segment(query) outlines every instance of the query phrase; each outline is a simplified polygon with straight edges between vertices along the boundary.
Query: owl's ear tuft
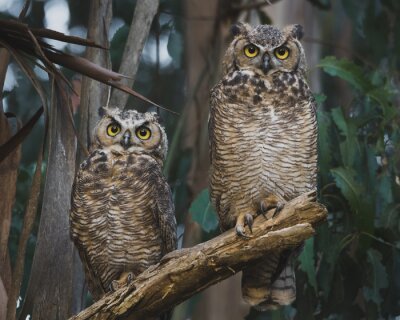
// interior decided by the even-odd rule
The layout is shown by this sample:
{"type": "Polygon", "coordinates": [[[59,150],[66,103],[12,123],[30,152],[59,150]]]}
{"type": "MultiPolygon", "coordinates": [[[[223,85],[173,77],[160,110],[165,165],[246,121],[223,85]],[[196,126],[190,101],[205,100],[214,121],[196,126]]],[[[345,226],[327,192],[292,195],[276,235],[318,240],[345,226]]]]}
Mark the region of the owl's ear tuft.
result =
{"type": "Polygon", "coordinates": [[[232,24],[231,31],[232,35],[235,37],[241,34],[247,34],[251,29],[250,25],[249,25],[246,23],[239,22],[233,25],[232,24]]]}
{"type": "Polygon", "coordinates": [[[163,121],[159,114],[155,111],[151,111],[153,112],[149,112],[151,116],[151,118],[152,116],[154,120],[161,124],[163,121]]]}
{"type": "Polygon", "coordinates": [[[286,33],[290,35],[294,38],[298,40],[301,40],[304,35],[304,31],[302,26],[298,24],[292,24],[294,25],[289,25],[285,27],[283,31],[286,33]]]}

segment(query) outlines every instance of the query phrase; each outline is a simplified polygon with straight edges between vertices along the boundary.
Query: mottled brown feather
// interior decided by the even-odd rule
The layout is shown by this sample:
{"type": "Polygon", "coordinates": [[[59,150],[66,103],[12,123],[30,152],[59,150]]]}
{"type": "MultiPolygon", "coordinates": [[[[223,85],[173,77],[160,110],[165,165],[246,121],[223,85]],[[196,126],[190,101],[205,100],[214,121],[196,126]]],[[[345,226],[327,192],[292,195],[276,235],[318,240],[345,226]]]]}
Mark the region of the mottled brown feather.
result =
{"type": "MultiPolygon", "coordinates": [[[[253,28],[246,26],[239,29],[227,51],[223,62],[224,72],[222,78],[212,90],[210,102],[209,133],[211,166],[210,173],[210,196],[219,216],[220,227],[224,230],[234,227],[240,214],[248,213],[254,216],[260,213],[260,208],[283,203],[303,193],[316,189],[317,173],[317,126],[314,99],[305,79],[306,66],[303,48],[295,37],[298,33],[292,31],[294,27],[287,27],[283,31],[271,26],[253,28]],[[292,52],[285,61],[280,61],[274,55],[275,48],[283,45],[287,46],[292,52]],[[260,54],[251,59],[244,56],[244,47],[250,43],[258,46],[260,54]],[[269,69],[262,68],[267,55],[270,62],[269,69]]],[[[290,304],[295,298],[295,280],[293,266],[293,254],[278,255],[274,254],[266,257],[256,265],[248,268],[243,272],[242,285],[243,296],[246,301],[262,310],[273,308],[279,305],[290,304]]]]}
{"type": "MultiPolygon", "coordinates": [[[[160,141],[138,142],[126,150],[122,150],[119,139],[113,144],[102,147],[103,137],[99,135],[95,145],[87,159],[82,163],[76,175],[73,187],[70,217],[70,229],[71,237],[76,245],[83,263],[89,289],[96,301],[110,290],[112,282],[129,272],[134,278],[150,266],[159,262],[163,255],[176,249],[177,242],[174,209],[170,188],[162,172],[162,165],[163,154],[155,150],[159,150],[159,144],[166,146],[165,133],[160,130],[160,141]],[[146,144],[153,144],[150,149],[146,144]]],[[[126,121],[129,127],[129,115],[123,114],[125,118],[121,117],[120,122],[126,121]]],[[[97,132],[101,132],[107,128],[100,122],[97,132]]],[[[141,126],[141,121],[136,125],[132,124],[130,131],[135,132],[135,126],[141,126]]],[[[119,121],[114,114],[112,121],[119,121]]],[[[133,113],[140,118],[139,114],[133,113]]]]}

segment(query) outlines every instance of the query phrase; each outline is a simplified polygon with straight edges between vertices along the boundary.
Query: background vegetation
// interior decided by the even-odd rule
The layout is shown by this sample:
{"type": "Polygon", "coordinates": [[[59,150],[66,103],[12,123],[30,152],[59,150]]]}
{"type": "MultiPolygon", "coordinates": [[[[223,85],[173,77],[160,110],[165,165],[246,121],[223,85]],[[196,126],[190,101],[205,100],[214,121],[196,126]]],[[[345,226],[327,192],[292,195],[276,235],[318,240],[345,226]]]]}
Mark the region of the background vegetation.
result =
{"type": "MultiPolygon", "coordinates": [[[[253,24],[272,23],[281,26],[290,23],[304,23],[306,35],[304,41],[310,69],[309,78],[318,103],[319,147],[319,200],[329,208],[329,218],[314,238],[307,241],[297,264],[297,299],[294,305],[277,311],[261,313],[250,309],[240,300],[240,284],[237,276],[206,291],[175,308],[174,319],[394,319],[400,315],[400,283],[399,154],[400,60],[400,2],[396,0],[297,0],[265,1],[191,0],[183,1],[161,0],[146,43],[135,79],[134,90],[181,115],[159,110],[170,140],[170,149],[164,170],[172,187],[181,237],[180,245],[184,247],[209,239],[219,233],[215,214],[208,201],[207,182],[208,159],[207,138],[208,91],[217,80],[221,58],[230,39],[229,26],[239,20],[253,24]]],[[[46,125],[43,116],[23,142],[19,163],[17,181],[10,186],[5,178],[0,181],[3,188],[16,189],[8,242],[2,249],[1,279],[7,291],[15,264],[28,201],[32,196],[31,187],[46,125]]],[[[3,94],[3,110],[16,115],[19,122],[26,123],[44,102],[15,61],[11,58],[3,94]]],[[[69,11],[65,32],[85,37],[89,18],[89,1],[50,0],[33,2],[24,22],[33,27],[49,26],[49,10],[69,11]]],[[[39,226],[53,209],[43,211],[49,201],[61,197],[42,182],[41,194],[36,217],[27,244],[24,272],[17,312],[21,317],[37,312],[38,318],[49,319],[55,318],[53,311],[33,311],[31,302],[21,313],[22,305],[36,293],[27,290],[29,278],[39,277],[31,272],[39,226]]],[[[136,1],[114,0],[109,40],[112,69],[118,72],[136,1]]],[[[35,76],[49,98],[55,82],[35,66],[35,76]]],[[[57,310],[57,318],[65,318],[91,301],[84,296],[64,311],[57,310]]],[[[23,3],[15,0],[12,7],[3,6],[1,19],[14,19],[23,3]]],[[[62,72],[70,79],[79,93],[82,77],[70,70],[62,68],[62,72]]],[[[130,97],[126,106],[144,111],[155,107],[130,97]]],[[[71,281],[69,290],[63,298],[77,297],[82,278],[71,281]]],[[[70,45],[60,48],[74,55],[83,55],[85,48],[70,45]]],[[[58,125],[67,127],[67,118],[50,112],[50,119],[59,119],[58,125]]],[[[48,150],[40,167],[43,177],[50,164],[48,150]]],[[[46,274],[39,276],[52,278],[54,266],[42,264],[46,274]]],[[[73,176],[74,163],[68,162],[69,166],[59,170],[69,170],[73,176]]],[[[73,264],[73,252],[66,249],[61,254],[70,255],[73,264]]],[[[79,128],[80,113],[73,115],[79,128]]],[[[79,98],[71,104],[79,109],[79,98]]],[[[0,167],[3,175],[10,168],[0,167]]],[[[75,264],[70,270],[80,273],[75,264]]],[[[1,227],[2,239],[6,231],[1,227]]],[[[69,214],[67,208],[61,214],[69,214]]]]}

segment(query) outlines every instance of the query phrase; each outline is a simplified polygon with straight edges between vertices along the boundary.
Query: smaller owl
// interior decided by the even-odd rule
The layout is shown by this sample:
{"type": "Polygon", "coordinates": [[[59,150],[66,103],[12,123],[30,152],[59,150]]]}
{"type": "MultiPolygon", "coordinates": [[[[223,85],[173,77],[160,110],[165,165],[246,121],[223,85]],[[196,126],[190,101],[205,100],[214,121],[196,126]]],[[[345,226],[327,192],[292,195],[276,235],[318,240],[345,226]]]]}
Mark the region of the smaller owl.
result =
{"type": "Polygon", "coordinates": [[[155,114],[149,113],[140,113],[133,110],[122,111],[116,108],[100,108],[101,119],[94,130],[93,144],[88,157],[80,166],[74,181],[70,217],[70,233],[79,253],[84,266],[89,289],[96,301],[110,290],[120,286],[132,280],[150,266],[159,262],[163,255],[176,249],[177,240],[176,233],[176,223],[170,187],[162,173],[162,168],[167,152],[167,137],[155,114]]]}

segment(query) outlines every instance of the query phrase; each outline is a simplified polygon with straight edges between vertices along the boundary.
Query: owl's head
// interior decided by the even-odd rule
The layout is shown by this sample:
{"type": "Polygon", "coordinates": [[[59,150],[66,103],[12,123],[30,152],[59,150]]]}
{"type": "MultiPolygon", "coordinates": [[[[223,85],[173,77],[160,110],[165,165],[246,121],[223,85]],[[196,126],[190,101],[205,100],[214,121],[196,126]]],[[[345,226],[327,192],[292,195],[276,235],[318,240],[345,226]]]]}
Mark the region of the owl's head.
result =
{"type": "Polygon", "coordinates": [[[254,28],[247,24],[243,23],[238,23],[232,27],[232,32],[234,38],[227,51],[224,61],[224,68],[226,73],[235,70],[247,70],[252,71],[263,76],[272,74],[278,72],[299,72],[304,73],[306,70],[306,63],[304,51],[300,41],[303,35],[303,28],[299,25],[291,25],[287,26],[281,30],[271,25],[260,25],[254,28]]]}
{"type": "Polygon", "coordinates": [[[164,161],[167,153],[167,137],[163,127],[159,124],[158,117],[155,113],[140,113],[134,110],[127,110],[123,111],[117,108],[105,107],[100,107],[99,112],[101,118],[94,130],[94,148],[102,148],[118,154],[127,154],[132,153],[147,154],[159,161],[164,161]]]}

